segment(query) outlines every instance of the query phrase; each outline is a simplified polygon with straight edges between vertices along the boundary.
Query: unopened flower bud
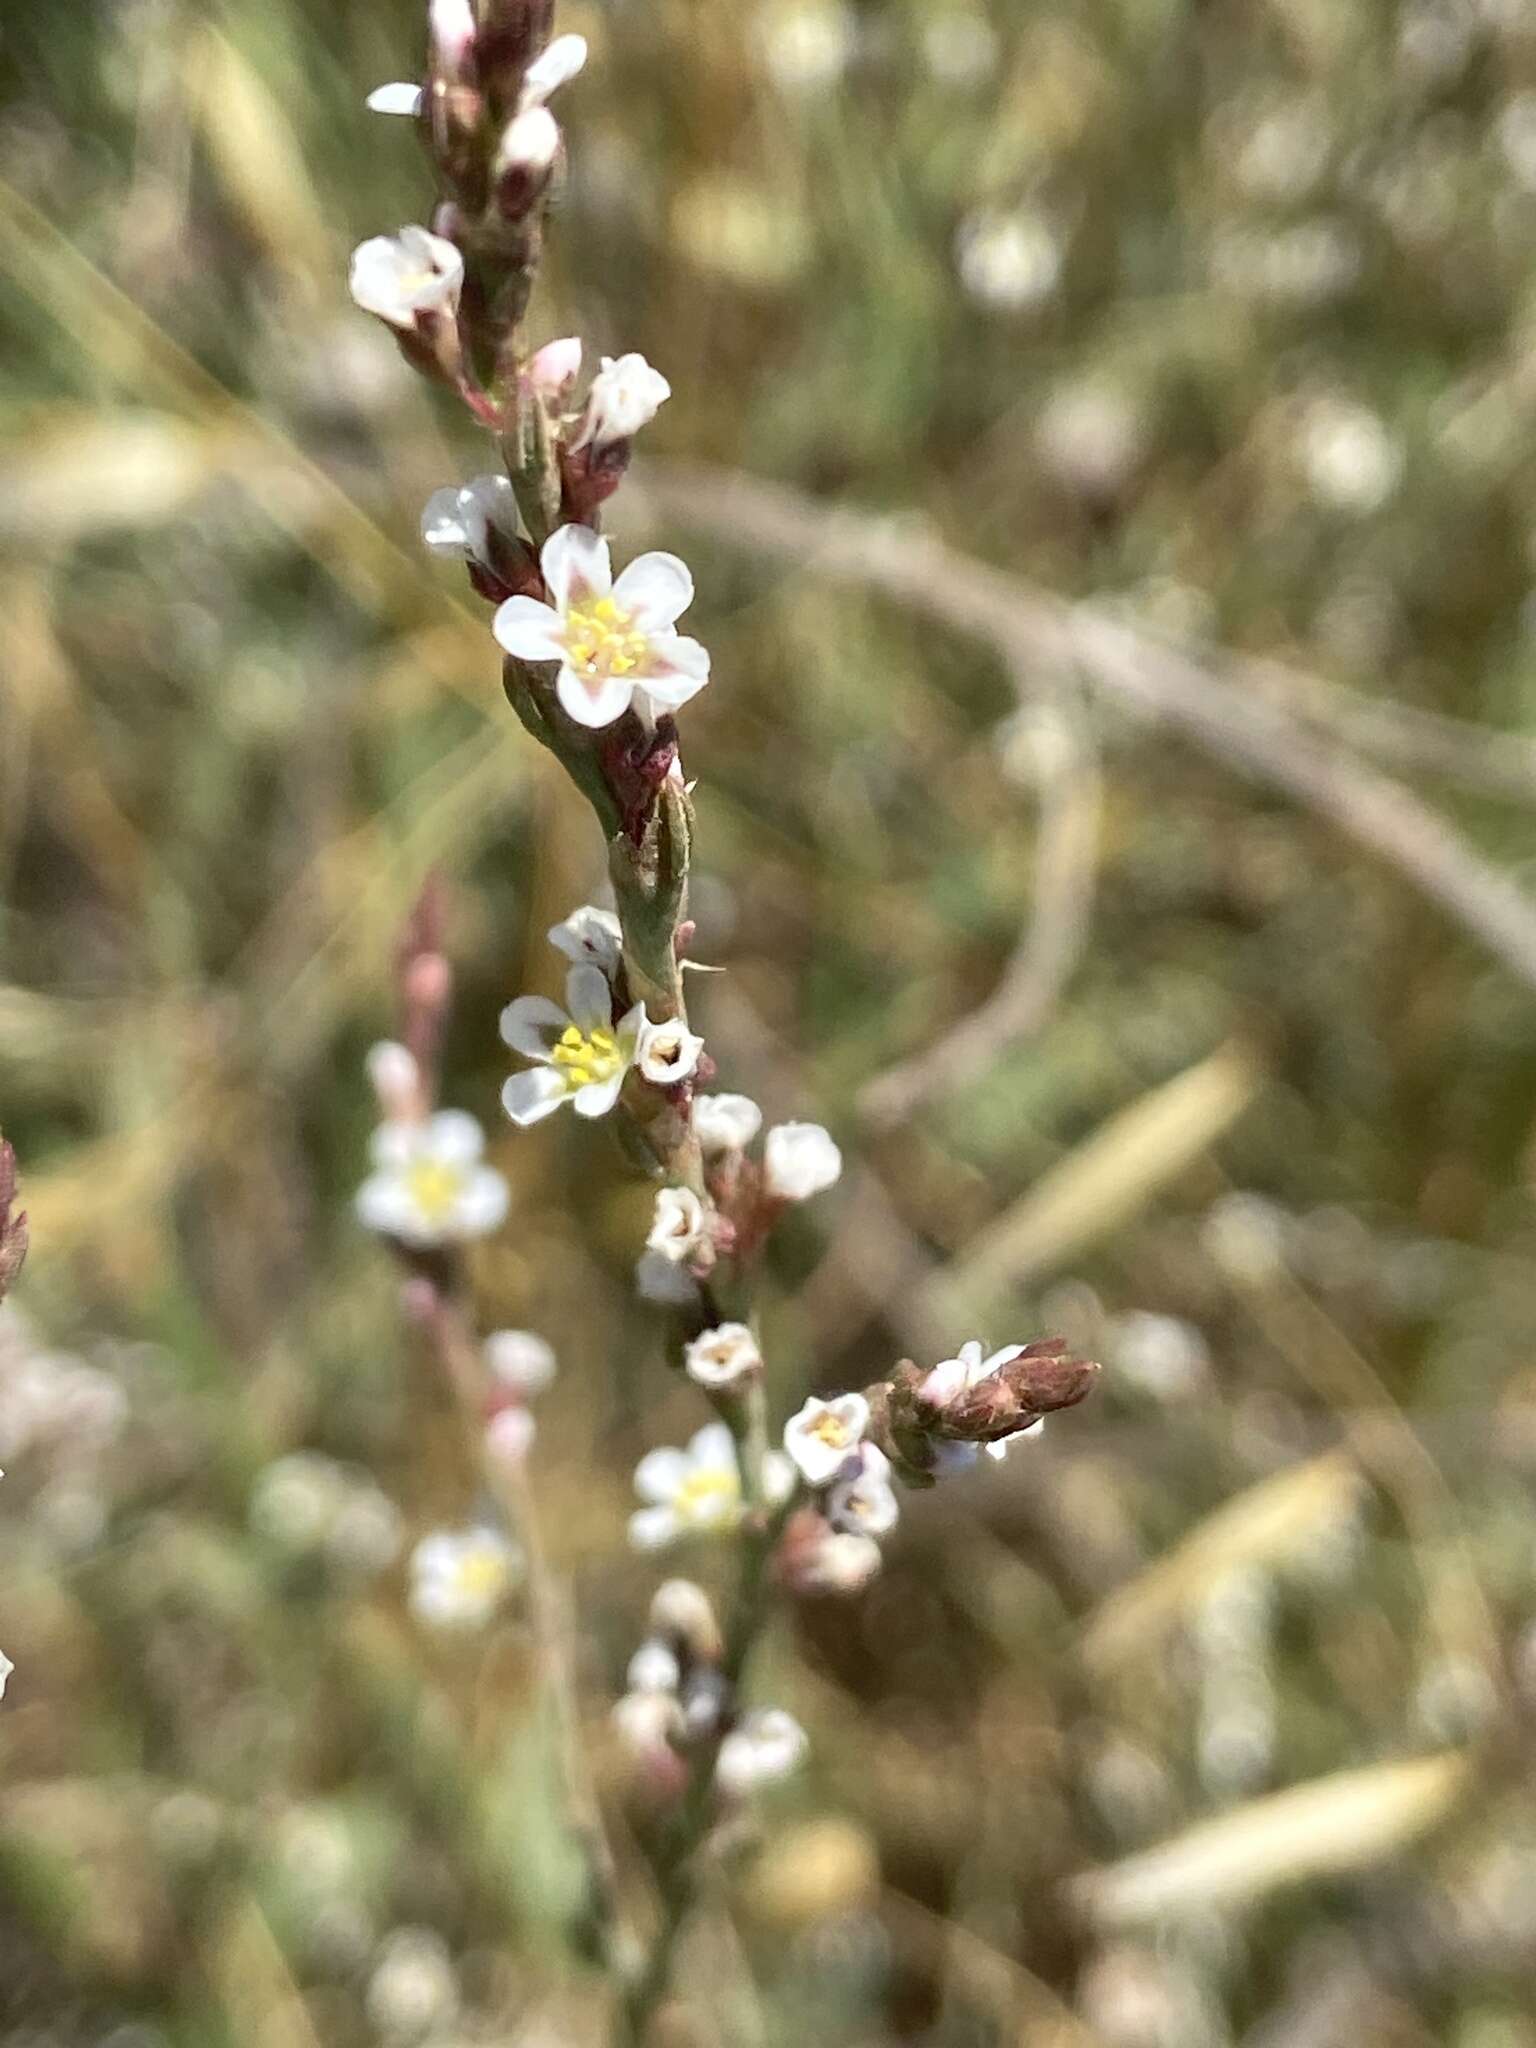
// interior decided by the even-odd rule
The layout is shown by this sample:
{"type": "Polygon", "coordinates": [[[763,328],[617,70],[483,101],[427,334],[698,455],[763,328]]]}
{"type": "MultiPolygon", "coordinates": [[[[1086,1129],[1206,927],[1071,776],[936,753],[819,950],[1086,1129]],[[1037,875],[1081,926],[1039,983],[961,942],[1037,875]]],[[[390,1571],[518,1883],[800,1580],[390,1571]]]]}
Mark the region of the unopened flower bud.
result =
{"type": "Polygon", "coordinates": [[[669,382],[637,352],[617,358],[602,357],[600,372],[593,382],[580,428],[572,447],[580,449],[591,443],[597,452],[612,443],[628,439],[650,422],[671,394],[669,382]]]}
{"type": "Polygon", "coordinates": [[[850,1596],[863,1591],[880,1571],[883,1559],[879,1544],[871,1535],[849,1531],[830,1531],[796,1560],[795,1589],[803,1593],[833,1596],[850,1596]]]}
{"type": "Polygon", "coordinates": [[[705,1155],[742,1150],[751,1143],[761,1126],[762,1114],[757,1105],[744,1094],[695,1095],[692,1107],[692,1128],[705,1155]]]}
{"type": "Polygon", "coordinates": [[[532,1332],[506,1329],[493,1332],[485,1340],[483,1349],[488,1370],[499,1386],[526,1399],[544,1390],[555,1376],[556,1360],[554,1350],[545,1339],[532,1332]]]}
{"type": "Polygon", "coordinates": [[[663,1582],[653,1596],[649,1612],[650,1627],[658,1633],[679,1643],[695,1662],[710,1663],[717,1661],[721,1651],[721,1636],[714,1610],[707,1594],[694,1582],[678,1578],[663,1582]]]}
{"type": "Polygon", "coordinates": [[[665,1642],[653,1639],[644,1642],[631,1658],[626,1673],[626,1686],[630,1692],[671,1694],[676,1692],[680,1679],[680,1667],[676,1654],[665,1642]]]}
{"type": "Polygon", "coordinates": [[[371,1048],[366,1059],[368,1077],[374,1089],[382,1115],[387,1122],[412,1122],[423,1113],[420,1071],[416,1059],[405,1046],[394,1041],[380,1041],[371,1048]]]}
{"type": "Polygon", "coordinates": [[[634,1691],[621,1696],[612,1710],[612,1721],[626,1748],[643,1761],[670,1752],[672,1738],[683,1733],[683,1716],[679,1703],[671,1694],[659,1691],[634,1691]]]}
{"type": "Polygon", "coordinates": [[[767,1708],[751,1711],[721,1745],[716,1768],[716,1779],[723,1792],[738,1797],[760,1786],[784,1778],[800,1764],[808,1747],[808,1739],[796,1719],[782,1709],[767,1708]]]}
{"type": "Polygon", "coordinates": [[[496,154],[494,173],[499,204],[508,218],[519,218],[543,190],[559,152],[561,140],[559,127],[546,108],[537,105],[517,114],[504,131],[496,154]]]}
{"type": "Polygon", "coordinates": [[[525,1406],[509,1405],[497,1411],[486,1425],[485,1437],[486,1447],[493,1457],[513,1466],[525,1463],[538,1433],[535,1418],[525,1406]]]}
{"type": "Polygon", "coordinates": [[[552,412],[563,409],[580,371],[583,349],[581,337],[572,336],[545,343],[530,359],[525,372],[529,388],[552,412]]]}
{"type": "Polygon", "coordinates": [[[476,23],[471,0],[429,0],[429,36],[434,70],[456,77],[462,75],[469,65],[476,39],[476,23]]]}
{"type": "Polygon", "coordinates": [[[764,1144],[765,1178],[768,1191],[782,1200],[802,1201],[833,1186],[841,1175],[842,1159],[838,1148],[824,1127],[811,1123],[789,1123],[771,1129],[764,1144]]]}
{"type": "Polygon", "coordinates": [[[656,1196],[652,1227],[647,1239],[647,1249],[678,1265],[688,1261],[702,1245],[705,1229],[705,1213],[699,1198],[692,1190],[681,1187],[665,1187],[656,1196]]]}

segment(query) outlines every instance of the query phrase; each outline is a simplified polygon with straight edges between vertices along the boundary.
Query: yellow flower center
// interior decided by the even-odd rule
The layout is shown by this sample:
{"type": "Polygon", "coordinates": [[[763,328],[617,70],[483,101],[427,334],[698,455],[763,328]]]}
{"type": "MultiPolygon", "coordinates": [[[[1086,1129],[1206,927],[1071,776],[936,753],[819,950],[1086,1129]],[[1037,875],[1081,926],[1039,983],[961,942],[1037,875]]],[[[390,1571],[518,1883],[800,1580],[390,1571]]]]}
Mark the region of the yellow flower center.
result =
{"type": "Polygon", "coordinates": [[[694,1471],[679,1486],[673,1502],[675,1513],[685,1522],[707,1527],[734,1520],[740,1505],[740,1486],[737,1474],[724,1468],[694,1471]]]}
{"type": "Polygon", "coordinates": [[[829,1412],[821,1415],[811,1425],[808,1433],[831,1447],[840,1448],[849,1442],[849,1434],[846,1424],[836,1415],[829,1412]]]}
{"type": "Polygon", "coordinates": [[[476,1597],[492,1595],[500,1591],[507,1577],[507,1568],[504,1558],[491,1550],[466,1552],[457,1562],[453,1575],[456,1590],[465,1596],[476,1597]]]}
{"type": "Polygon", "coordinates": [[[459,1168],[430,1159],[413,1162],[406,1170],[405,1179],[411,1198],[424,1218],[433,1222],[441,1221],[451,1212],[463,1192],[464,1176],[459,1168]]]}
{"type": "Polygon", "coordinates": [[[630,675],[639,667],[647,652],[648,642],[644,633],[634,630],[632,616],[617,605],[610,596],[569,608],[565,623],[565,647],[568,664],[585,678],[595,681],[630,675]]]}
{"type": "Polygon", "coordinates": [[[574,1024],[566,1027],[551,1050],[551,1062],[563,1075],[568,1091],[573,1092],[592,1083],[609,1081],[622,1069],[624,1062],[616,1037],[610,1029],[600,1027],[586,1035],[574,1024]]]}

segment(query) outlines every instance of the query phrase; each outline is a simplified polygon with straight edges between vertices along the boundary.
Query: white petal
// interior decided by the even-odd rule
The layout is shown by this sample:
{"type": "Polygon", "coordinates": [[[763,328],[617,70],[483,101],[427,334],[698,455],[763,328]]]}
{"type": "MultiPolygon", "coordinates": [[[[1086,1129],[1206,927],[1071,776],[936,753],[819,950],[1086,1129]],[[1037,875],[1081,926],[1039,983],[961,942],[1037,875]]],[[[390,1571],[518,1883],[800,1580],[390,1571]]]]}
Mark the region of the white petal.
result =
{"type": "Polygon", "coordinates": [[[576,1091],[573,1097],[573,1107],[577,1114],[588,1119],[600,1117],[612,1110],[622,1089],[625,1074],[622,1070],[606,1081],[589,1083],[576,1091]]]}
{"type": "Polygon", "coordinates": [[[562,1077],[551,1068],[540,1066],[511,1076],[503,1086],[501,1098],[505,1112],[514,1123],[524,1127],[541,1120],[559,1108],[566,1099],[566,1089],[562,1077]]]}
{"type": "Polygon", "coordinates": [[[982,1362],[977,1376],[979,1380],[994,1376],[1005,1366],[1021,1355],[1024,1347],[1019,1345],[1005,1346],[990,1355],[982,1362]]]}
{"type": "Polygon", "coordinates": [[[555,1377],[557,1356],[548,1341],[532,1331],[501,1329],[491,1333],[484,1339],[483,1350],[489,1372],[500,1384],[526,1397],[543,1391],[555,1377]]]}
{"type": "Polygon", "coordinates": [[[688,1451],[693,1466],[697,1469],[735,1471],[737,1467],[734,1440],[727,1425],[721,1421],[703,1425],[690,1440],[688,1451]]]}
{"type": "Polygon", "coordinates": [[[365,104],[369,110],[385,114],[414,117],[420,112],[423,95],[421,86],[409,80],[383,84],[368,94],[365,104]]]}
{"type": "Polygon", "coordinates": [[[693,600],[695,584],[687,567],[676,555],[656,550],[637,557],[622,572],[614,585],[613,596],[618,607],[631,614],[637,626],[646,633],[670,627],[693,600]]]}
{"type": "Polygon", "coordinates": [[[634,1487],[641,1499],[654,1504],[671,1501],[689,1476],[691,1468],[689,1455],[677,1447],[661,1447],[648,1452],[640,1459],[634,1474],[634,1487]]]}
{"type": "Polygon", "coordinates": [[[563,629],[559,614],[548,605],[525,596],[512,596],[499,607],[492,621],[493,635],[506,652],[519,659],[530,661],[557,660],[564,655],[563,629]]]}
{"type": "Polygon", "coordinates": [[[428,500],[421,518],[421,537],[426,546],[435,552],[462,558],[471,551],[471,537],[459,510],[461,493],[458,487],[448,486],[435,491],[428,500]]]}
{"type": "Polygon", "coordinates": [[[918,1395],[921,1400],[934,1407],[944,1407],[966,1389],[969,1383],[966,1367],[961,1359],[953,1358],[939,1363],[928,1373],[919,1386],[918,1395]]]}
{"type": "Polygon", "coordinates": [[[389,1120],[378,1126],[370,1137],[370,1156],[374,1165],[382,1169],[400,1170],[409,1164],[416,1155],[420,1142],[421,1127],[418,1123],[389,1120]]]}
{"type": "Polygon", "coordinates": [[[551,1046],[571,1021],[566,1012],[550,999],[538,996],[522,996],[509,1003],[502,1011],[499,1025],[501,1038],[514,1050],[531,1059],[546,1060],[551,1046]]]}
{"type": "Polygon", "coordinates": [[[456,1207],[456,1223],[459,1230],[472,1235],[488,1234],[498,1228],[505,1218],[509,1207],[509,1187],[502,1174],[490,1167],[480,1167],[470,1177],[456,1207]]]}
{"type": "Polygon", "coordinates": [[[354,1198],[355,1211],[364,1226],[382,1235],[400,1236],[402,1224],[409,1226],[413,1219],[414,1209],[404,1185],[393,1173],[382,1173],[370,1177],[361,1184],[354,1198]]]}
{"type": "Polygon", "coordinates": [[[581,71],[587,59],[588,49],[585,37],[572,33],[555,37],[528,67],[523,76],[520,104],[525,107],[542,105],[549,96],[581,71]]]}
{"type": "Polygon", "coordinates": [[[574,604],[609,595],[613,584],[608,542],[585,525],[573,523],[560,527],[545,544],[541,554],[541,567],[551,600],[562,614],[574,604]]]}
{"type": "Polygon", "coordinates": [[[793,1460],[781,1450],[771,1449],[764,1454],[761,1471],[764,1490],[770,1500],[779,1503],[789,1498],[798,1484],[799,1475],[793,1460]]]}
{"type": "Polygon", "coordinates": [[[638,1511],[630,1517],[628,1528],[629,1539],[632,1546],[642,1550],[652,1550],[664,1547],[676,1539],[681,1532],[681,1526],[675,1513],[669,1506],[659,1505],[638,1511]]]}
{"type": "Polygon", "coordinates": [[[709,682],[710,656],[698,640],[670,633],[661,633],[648,642],[647,654],[633,680],[658,702],[670,708],[676,708],[696,695],[709,682]]]}
{"type": "Polygon", "coordinates": [[[562,666],[557,681],[557,694],[562,707],[573,721],[590,729],[601,729],[612,724],[630,708],[636,684],[636,677],[586,680],[569,666],[562,666]]]}
{"type": "Polygon", "coordinates": [[[572,966],[566,978],[566,1004],[572,1020],[583,1033],[612,1027],[612,998],[608,982],[601,969],[589,963],[583,962],[572,966]]]}
{"type": "Polygon", "coordinates": [[[450,1165],[467,1165],[479,1159],[484,1149],[484,1133],[478,1121],[467,1112],[449,1109],[434,1114],[423,1128],[422,1151],[434,1160],[450,1165]]]}
{"type": "Polygon", "coordinates": [[[981,1375],[983,1367],[983,1348],[980,1340],[969,1340],[961,1346],[957,1355],[966,1372],[966,1385],[974,1385],[981,1375]]]}

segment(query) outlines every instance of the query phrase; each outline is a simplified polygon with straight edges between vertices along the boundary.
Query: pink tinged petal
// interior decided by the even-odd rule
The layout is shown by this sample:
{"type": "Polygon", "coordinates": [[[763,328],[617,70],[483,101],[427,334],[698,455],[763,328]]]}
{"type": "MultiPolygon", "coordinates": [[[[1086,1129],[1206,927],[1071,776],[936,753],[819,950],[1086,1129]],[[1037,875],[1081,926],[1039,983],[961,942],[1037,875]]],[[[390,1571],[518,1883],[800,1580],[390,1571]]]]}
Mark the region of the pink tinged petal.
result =
{"type": "Polygon", "coordinates": [[[563,1078],[551,1067],[536,1067],[510,1077],[503,1087],[501,1098],[505,1112],[515,1124],[525,1127],[535,1123],[557,1110],[568,1097],[563,1078]]]}
{"type": "Polygon", "coordinates": [[[706,649],[695,639],[663,632],[650,640],[646,656],[632,679],[659,703],[673,709],[690,700],[708,683],[710,671],[710,658],[706,649]]]}
{"type": "Polygon", "coordinates": [[[625,1076],[623,1070],[606,1081],[591,1083],[577,1090],[573,1098],[573,1107],[577,1114],[588,1119],[600,1117],[611,1111],[619,1096],[625,1076]]]}
{"type": "Polygon", "coordinates": [[[424,1132],[423,1151],[434,1160],[453,1165],[467,1165],[479,1159],[484,1148],[484,1134],[477,1120],[467,1112],[449,1109],[438,1112],[429,1119],[424,1132]]]}
{"type": "Polygon", "coordinates": [[[668,1506],[658,1505],[635,1513],[629,1520],[628,1531],[631,1546],[643,1550],[654,1550],[662,1548],[674,1541],[681,1533],[681,1525],[674,1511],[668,1506]]]}
{"type": "Polygon", "coordinates": [[[640,1459],[634,1474],[634,1488],[642,1500],[652,1503],[668,1503],[691,1475],[691,1462],[687,1453],[675,1447],[662,1447],[649,1452],[640,1459]]]}
{"type": "Polygon", "coordinates": [[[531,1059],[547,1060],[550,1047],[571,1021],[565,1011],[551,1000],[536,995],[516,998],[502,1010],[500,1021],[500,1036],[512,1049],[531,1059]]]}
{"type": "Polygon", "coordinates": [[[638,629],[648,632],[671,627],[693,601],[694,583],[687,566],[675,555],[655,550],[638,557],[621,572],[613,588],[614,603],[631,615],[638,629]]]}
{"type": "Polygon", "coordinates": [[[529,661],[559,660],[565,655],[563,629],[559,614],[548,605],[525,596],[508,598],[498,609],[491,624],[494,637],[506,652],[518,659],[529,661]]]}
{"type": "Polygon", "coordinates": [[[957,1358],[940,1362],[930,1371],[919,1387],[919,1398],[932,1406],[943,1407],[964,1391],[968,1383],[966,1369],[962,1361],[957,1358]]]}
{"type": "Polygon", "coordinates": [[[574,722],[591,729],[601,729],[612,724],[629,709],[635,689],[636,677],[585,678],[566,665],[561,669],[557,683],[557,694],[562,707],[574,722]]]}
{"type": "Polygon", "coordinates": [[[612,588],[611,558],[607,541],[583,524],[573,523],[560,527],[545,544],[540,557],[541,567],[551,600],[562,614],[572,605],[609,595],[612,588]]]}
{"type": "Polygon", "coordinates": [[[584,1034],[611,1025],[612,996],[607,979],[601,969],[590,963],[579,963],[570,969],[566,982],[566,1003],[570,1018],[584,1034]]]}

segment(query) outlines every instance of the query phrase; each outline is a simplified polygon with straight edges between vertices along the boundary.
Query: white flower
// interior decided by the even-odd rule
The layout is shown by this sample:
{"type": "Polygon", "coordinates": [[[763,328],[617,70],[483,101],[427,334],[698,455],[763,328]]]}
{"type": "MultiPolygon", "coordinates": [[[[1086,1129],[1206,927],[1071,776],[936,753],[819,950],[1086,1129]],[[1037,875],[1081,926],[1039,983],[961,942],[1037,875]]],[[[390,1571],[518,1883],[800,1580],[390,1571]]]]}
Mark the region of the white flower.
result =
{"type": "Polygon", "coordinates": [[[459,1985],[444,1942],[433,1930],[409,1927],[396,1930],[384,1942],[366,1989],[365,2004],[369,2020],[378,2031],[395,2041],[416,2040],[439,2031],[459,2010],[459,1985]]]}
{"type": "MultiPolygon", "coordinates": [[[[669,1447],[650,1451],[637,1465],[634,1482],[637,1493],[646,1504],[630,1518],[629,1539],[637,1549],[659,1549],[685,1535],[717,1533],[735,1528],[743,1510],[740,1474],[731,1432],[724,1423],[714,1422],[697,1431],[685,1449],[669,1447]]],[[[793,1469],[783,1457],[769,1452],[763,1463],[764,1489],[769,1498],[781,1502],[793,1488],[793,1469]]]]}
{"type": "Polygon", "coordinates": [[[600,448],[631,437],[653,420],[661,405],[672,395],[667,379],[653,368],[642,354],[633,351],[618,358],[602,357],[600,371],[592,382],[580,427],[572,446],[578,449],[591,443],[600,448]]]}
{"type": "Polygon", "coordinates": [[[417,1249],[484,1235],[498,1228],[509,1206],[508,1184],[500,1173],[481,1163],[485,1137],[476,1119],[462,1111],[442,1110],[420,1123],[386,1122],[374,1132],[370,1151],[375,1170],[356,1193],[356,1211],[364,1226],[417,1249]]]}
{"type": "Polygon", "coordinates": [[[419,84],[410,81],[389,82],[376,88],[368,94],[365,104],[369,110],[390,115],[414,117],[420,115],[423,99],[423,89],[419,84]]]}
{"type": "Polygon", "coordinates": [[[581,34],[569,33],[554,38],[524,72],[519,105],[524,109],[543,105],[553,93],[580,73],[587,59],[588,46],[581,34]]]}
{"type": "Polygon", "coordinates": [[[703,1240],[705,1228],[705,1212],[699,1197],[689,1189],[681,1187],[665,1187],[657,1192],[651,1229],[647,1239],[647,1249],[677,1264],[685,1263],[698,1249],[703,1240]]]}
{"type": "Polygon", "coordinates": [[[411,1555],[409,1605],[416,1618],[435,1627],[471,1630],[485,1626],[522,1572],[522,1553],[501,1532],[483,1525],[459,1530],[438,1530],[419,1541],[411,1555]]]}
{"type": "Polygon", "coordinates": [[[352,297],[359,307],[403,330],[415,329],[420,314],[453,314],[457,311],[464,273],[463,257],[452,243],[416,225],[403,227],[396,235],[375,237],[361,244],[352,254],[349,283],[352,297]]]}
{"type": "Polygon", "coordinates": [[[646,1250],[636,1262],[635,1275],[637,1290],[641,1298],[660,1306],[690,1306],[698,1298],[698,1287],[690,1273],[659,1252],[646,1250]]]}
{"type": "Polygon", "coordinates": [[[504,1329],[492,1333],[484,1339],[483,1352],[490,1375],[497,1384],[526,1399],[543,1391],[553,1379],[556,1369],[556,1357],[553,1349],[545,1339],[533,1332],[504,1329]]]}
{"type": "Polygon", "coordinates": [[[610,980],[617,970],[622,956],[622,931],[619,919],[612,911],[594,905],[586,905],[579,908],[561,923],[551,927],[548,933],[549,942],[574,963],[596,965],[610,980]]]}
{"type": "Polygon", "coordinates": [[[662,1582],[653,1595],[649,1612],[650,1626],[662,1635],[672,1637],[687,1648],[694,1658],[707,1662],[716,1660],[720,1652],[720,1630],[711,1601],[703,1589],[694,1582],[679,1577],[662,1582]]]}
{"type": "Polygon", "coordinates": [[[785,1426],[784,1448],[810,1486],[821,1487],[832,1481],[861,1442],[869,1421],[869,1404],[862,1394],[850,1391],[829,1402],[811,1396],[785,1426]]]}
{"type": "Polygon", "coordinates": [[[578,964],[567,973],[565,1009],[543,997],[519,997],[504,1009],[500,1023],[501,1035],[510,1047],[538,1064],[509,1078],[502,1091],[503,1106],[514,1123],[524,1126],[537,1122],[570,1100],[579,1116],[603,1116],[613,1107],[634,1058],[645,1016],[643,1005],[635,1005],[614,1025],[609,983],[598,967],[578,964]]]}
{"type": "Polygon", "coordinates": [[[1398,488],[1405,466],[1401,444],[1374,411],[1345,401],[1328,399],[1316,402],[1305,420],[1301,438],[1302,463],[1314,496],[1331,509],[1361,517],[1374,511],[1398,488]]]}
{"type": "Polygon", "coordinates": [[[832,1595],[851,1595],[862,1591],[880,1571],[883,1561],[880,1546],[872,1535],[845,1531],[831,1531],[822,1537],[808,1556],[796,1565],[795,1584],[802,1592],[832,1595]]]}
{"type": "Polygon", "coordinates": [[[514,1466],[522,1464],[530,1453],[537,1434],[536,1420],[530,1410],[523,1406],[511,1405],[497,1411],[485,1425],[485,1448],[497,1459],[514,1466]]]}
{"type": "Polygon", "coordinates": [[[517,532],[517,510],[510,480],[503,474],[487,474],[475,478],[463,486],[447,486],[431,494],[421,518],[421,538],[434,553],[490,565],[490,530],[494,528],[511,539],[517,532]]]}
{"type": "Polygon", "coordinates": [[[665,1642],[653,1638],[643,1643],[630,1660],[626,1673],[626,1686],[632,1692],[649,1692],[672,1693],[677,1690],[681,1674],[677,1655],[665,1642]]]}
{"type": "Polygon", "coordinates": [[[561,134],[555,119],[543,105],[534,104],[517,113],[503,132],[496,155],[495,171],[499,177],[509,172],[536,173],[547,171],[553,164],[560,148],[561,134]]]}
{"type": "Polygon", "coordinates": [[[786,7],[775,6],[758,20],[758,33],[765,65],[777,85],[786,92],[814,91],[834,85],[845,71],[854,50],[857,30],[856,18],[848,6],[837,4],[803,4],[786,7]]]}
{"type": "Polygon", "coordinates": [[[578,336],[555,339],[541,346],[528,361],[525,371],[526,381],[535,394],[553,410],[558,411],[564,404],[579,374],[584,346],[578,336]]]}
{"type": "Polygon", "coordinates": [[[421,1105],[421,1077],[417,1061],[405,1046],[393,1041],[380,1041],[372,1047],[366,1057],[366,1070],[386,1121],[413,1121],[421,1105]]]}
{"type": "Polygon", "coordinates": [[[692,1107],[692,1129],[705,1155],[744,1150],[761,1128],[762,1112],[751,1099],[741,1094],[721,1093],[695,1096],[692,1107]]]}
{"type": "Polygon", "coordinates": [[[716,1768],[717,1784],[729,1795],[738,1796],[789,1775],[802,1761],[808,1748],[808,1737],[794,1717],[782,1709],[769,1708],[750,1711],[720,1746],[716,1768]]]}
{"type": "Polygon", "coordinates": [[[685,1347],[685,1362],[688,1375],[701,1386],[717,1390],[733,1389],[761,1371],[762,1359],[756,1342],[749,1328],[742,1323],[726,1323],[705,1331],[685,1347]]]}
{"type": "Polygon", "coordinates": [[[962,224],[957,241],[958,270],[965,289],[981,304],[1005,310],[1020,310],[1040,305],[1052,296],[1059,281],[1063,261],[1060,243],[1050,223],[1037,213],[1025,211],[1010,214],[975,213],[962,224]]]}
{"type": "Polygon", "coordinates": [[[657,551],[638,557],[613,581],[608,543],[582,524],[569,524],[555,531],[543,548],[540,566],[552,601],[549,605],[521,595],[508,599],[496,613],[492,630],[505,651],[526,662],[559,661],[557,693],[564,710],[578,723],[595,729],[610,725],[629,709],[637,691],[670,709],[681,705],[703,688],[709,677],[709,655],[696,640],[676,634],[674,623],[693,600],[693,580],[685,565],[675,556],[657,551]]]}
{"type": "Polygon", "coordinates": [[[696,1070],[705,1041],[676,1020],[646,1026],[642,1032],[638,1046],[637,1063],[642,1076],[657,1087],[671,1087],[688,1078],[696,1070]]]}
{"type": "Polygon", "coordinates": [[[878,1537],[889,1533],[899,1520],[899,1505],[890,1481],[890,1463],[873,1443],[861,1442],[858,1447],[859,1465],[857,1471],[834,1480],[826,1500],[826,1516],[835,1531],[878,1537]]]}
{"type": "Polygon", "coordinates": [[[841,1153],[825,1128],[813,1123],[790,1123],[771,1128],[765,1142],[764,1157],[766,1184],[769,1192],[783,1200],[802,1201],[834,1185],[842,1172],[841,1153]]]}
{"type": "MultiPolygon", "coordinates": [[[[985,1357],[980,1340],[971,1340],[964,1344],[956,1357],[940,1362],[925,1377],[918,1391],[921,1399],[935,1407],[942,1408],[984,1380],[993,1376],[1022,1353],[1024,1346],[1007,1346],[985,1357]]],[[[1039,1435],[1043,1429],[1043,1418],[1037,1418],[1033,1423],[1004,1439],[984,1445],[988,1456],[998,1461],[1005,1457],[1009,1445],[1023,1437],[1039,1435]]],[[[974,1462],[974,1447],[966,1445],[940,1446],[941,1452],[968,1452],[970,1456],[946,1460],[953,1467],[974,1462]]]]}
{"type": "Polygon", "coordinates": [[[0,1700],[4,1699],[8,1680],[15,1667],[11,1659],[0,1651],[0,1700]]]}
{"type": "Polygon", "coordinates": [[[684,1731],[683,1711],[677,1699],[668,1692],[636,1691],[620,1697],[612,1710],[612,1721],[627,1750],[642,1760],[671,1750],[673,1736],[681,1736],[684,1731]]]}

